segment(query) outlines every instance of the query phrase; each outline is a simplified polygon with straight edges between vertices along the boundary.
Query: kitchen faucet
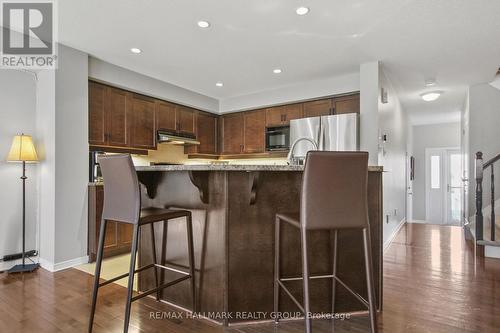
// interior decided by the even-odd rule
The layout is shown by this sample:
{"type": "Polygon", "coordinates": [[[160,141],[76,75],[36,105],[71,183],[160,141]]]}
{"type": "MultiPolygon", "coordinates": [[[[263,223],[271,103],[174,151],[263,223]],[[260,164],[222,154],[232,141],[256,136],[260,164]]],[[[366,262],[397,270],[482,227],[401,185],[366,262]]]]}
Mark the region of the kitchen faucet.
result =
{"type": "Polygon", "coordinates": [[[301,138],[296,139],[292,144],[290,151],[287,157],[289,164],[294,165],[301,165],[300,161],[304,159],[294,157],[294,150],[296,146],[300,141],[305,141],[303,140],[310,142],[313,146],[314,150],[318,150],[318,144],[313,140],[309,138],[305,137],[301,137],[301,138]]]}

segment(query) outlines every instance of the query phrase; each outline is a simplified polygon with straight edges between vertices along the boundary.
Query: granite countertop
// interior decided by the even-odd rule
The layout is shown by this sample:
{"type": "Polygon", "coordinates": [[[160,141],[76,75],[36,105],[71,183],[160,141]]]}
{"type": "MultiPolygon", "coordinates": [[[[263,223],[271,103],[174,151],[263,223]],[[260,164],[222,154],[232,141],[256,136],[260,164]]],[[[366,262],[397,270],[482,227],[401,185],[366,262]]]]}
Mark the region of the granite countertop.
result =
{"type": "MultiPolygon", "coordinates": [[[[166,165],[144,166],[136,166],[136,171],[250,171],[303,171],[305,166],[289,165],[239,165],[217,164],[201,164],[199,165],[166,165]]],[[[367,171],[374,172],[379,172],[383,171],[383,167],[379,166],[369,166],[367,171]]]]}

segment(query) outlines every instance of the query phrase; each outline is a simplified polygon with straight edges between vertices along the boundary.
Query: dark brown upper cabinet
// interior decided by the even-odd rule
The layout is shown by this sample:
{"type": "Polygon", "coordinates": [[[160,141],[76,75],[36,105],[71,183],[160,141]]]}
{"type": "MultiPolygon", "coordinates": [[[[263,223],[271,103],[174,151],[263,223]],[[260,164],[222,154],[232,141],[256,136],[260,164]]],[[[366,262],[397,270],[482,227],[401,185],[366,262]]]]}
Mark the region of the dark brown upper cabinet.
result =
{"type": "Polygon", "coordinates": [[[196,148],[197,152],[203,154],[217,154],[217,116],[206,113],[198,112],[196,116],[196,130],[197,140],[201,143],[196,148]]]}
{"type": "Polygon", "coordinates": [[[128,146],[129,140],[127,118],[128,103],[130,101],[128,92],[118,89],[107,87],[107,94],[108,92],[106,109],[107,111],[107,144],[111,146],[128,146]]]}
{"type": "Polygon", "coordinates": [[[332,102],[330,98],[326,99],[325,99],[307,102],[303,103],[303,108],[304,116],[305,118],[310,117],[322,116],[329,115],[333,114],[332,106],[332,102]]]}
{"type": "Polygon", "coordinates": [[[190,133],[195,133],[195,110],[191,108],[179,105],[176,110],[177,128],[178,132],[179,131],[190,133]]]}
{"type": "Polygon", "coordinates": [[[351,95],[338,97],[333,98],[333,108],[334,114],[356,113],[360,113],[360,95],[358,94],[351,95]]]}
{"type": "Polygon", "coordinates": [[[156,125],[156,129],[171,130],[175,131],[177,129],[176,110],[176,105],[171,103],[166,102],[164,101],[156,100],[156,112],[157,110],[156,119],[157,117],[156,125]]]}
{"type": "Polygon", "coordinates": [[[129,133],[130,137],[129,139],[130,147],[142,149],[156,149],[156,114],[155,99],[135,94],[131,94],[130,97],[131,100],[130,105],[129,122],[129,133]]]}
{"type": "Polygon", "coordinates": [[[295,104],[285,105],[285,116],[284,114],[285,125],[288,125],[290,121],[296,119],[303,118],[303,103],[299,103],[295,104]]]}
{"type": "Polygon", "coordinates": [[[285,107],[283,106],[278,106],[274,107],[268,108],[266,110],[266,126],[269,127],[278,126],[282,126],[284,121],[285,107]]]}
{"type": "Polygon", "coordinates": [[[258,111],[245,112],[243,113],[244,131],[244,146],[243,153],[263,153],[265,150],[265,138],[266,116],[266,110],[256,110],[258,111]]]}
{"type": "Polygon", "coordinates": [[[89,82],[89,144],[94,145],[103,145],[107,144],[107,134],[106,127],[107,123],[106,114],[107,116],[105,105],[107,99],[106,96],[106,87],[102,85],[98,84],[94,82],[89,82]]]}
{"type": "Polygon", "coordinates": [[[222,145],[221,149],[222,154],[238,154],[243,153],[244,149],[244,121],[242,113],[236,113],[222,116],[221,124],[222,130],[221,134],[222,138],[222,145]]]}
{"type": "Polygon", "coordinates": [[[289,125],[290,120],[302,118],[303,116],[303,107],[302,103],[296,103],[298,104],[293,104],[268,108],[266,110],[266,127],[283,126],[289,125]]]}

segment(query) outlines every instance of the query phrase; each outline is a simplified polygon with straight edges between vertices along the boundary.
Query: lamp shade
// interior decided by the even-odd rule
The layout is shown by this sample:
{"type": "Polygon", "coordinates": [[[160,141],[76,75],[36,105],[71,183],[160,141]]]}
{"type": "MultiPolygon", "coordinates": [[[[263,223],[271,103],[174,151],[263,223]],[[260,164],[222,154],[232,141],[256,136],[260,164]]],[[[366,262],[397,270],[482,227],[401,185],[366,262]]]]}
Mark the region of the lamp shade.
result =
{"type": "Polygon", "coordinates": [[[37,153],[34,146],[33,141],[31,136],[22,134],[23,135],[18,135],[14,136],[12,143],[11,148],[7,157],[7,161],[38,161],[37,153]]]}

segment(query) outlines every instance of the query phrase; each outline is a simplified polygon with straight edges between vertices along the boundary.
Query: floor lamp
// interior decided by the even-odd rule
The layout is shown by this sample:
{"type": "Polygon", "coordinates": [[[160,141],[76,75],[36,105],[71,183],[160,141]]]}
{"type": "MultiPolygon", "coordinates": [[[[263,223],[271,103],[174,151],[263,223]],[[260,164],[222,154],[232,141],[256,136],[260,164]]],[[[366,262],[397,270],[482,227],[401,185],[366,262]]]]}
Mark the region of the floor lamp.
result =
{"type": "Polygon", "coordinates": [[[39,267],[39,263],[34,263],[26,264],[25,235],[25,227],[26,219],[25,208],[26,198],[25,194],[26,178],[26,162],[37,162],[38,160],[37,154],[31,136],[22,134],[14,136],[14,137],[10,151],[7,158],[7,161],[12,162],[22,162],[23,173],[21,178],[23,190],[22,203],[22,232],[23,236],[22,243],[22,264],[14,265],[7,273],[31,272],[35,270],[39,267]]]}

